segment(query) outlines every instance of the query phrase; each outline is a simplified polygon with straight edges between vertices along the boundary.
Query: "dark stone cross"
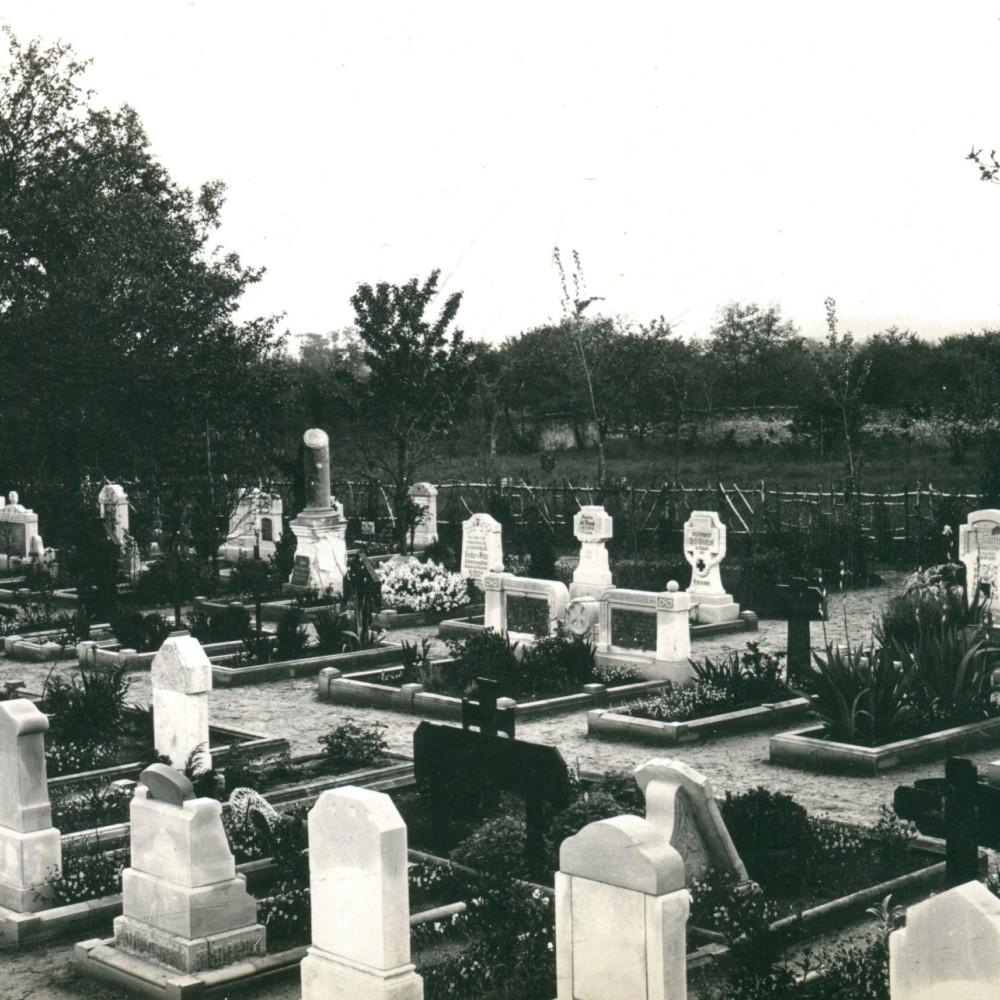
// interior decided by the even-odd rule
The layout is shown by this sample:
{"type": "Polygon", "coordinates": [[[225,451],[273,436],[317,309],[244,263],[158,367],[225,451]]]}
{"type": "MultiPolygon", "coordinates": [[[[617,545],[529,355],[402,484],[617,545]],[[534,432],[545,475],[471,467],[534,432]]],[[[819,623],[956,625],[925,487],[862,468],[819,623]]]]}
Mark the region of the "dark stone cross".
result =
{"type": "Polygon", "coordinates": [[[414,734],[414,772],[417,780],[425,783],[429,793],[435,838],[441,844],[448,836],[449,818],[457,804],[481,801],[496,802],[500,790],[507,790],[521,795],[525,801],[526,857],[532,875],[539,872],[544,858],[544,807],[547,802],[557,809],[569,805],[571,796],[568,769],[557,748],[514,739],[513,709],[497,709],[495,683],[479,679],[480,701],[476,703],[463,699],[463,728],[421,722],[414,734]],[[479,732],[467,727],[478,723],[479,732]],[[506,736],[498,735],[501,728],[508,732],[506,736]]]}
{"type": "Polygon", "coordinates": [[[810,622],[825,619],[825,600],[822,590],[818,587],[809,585],[805,578],[793,577],[789,583],[776,585],[783,612],[788,622],[786,657],[787,680],[791,684],[802,683],[808,672],[811,654],[810,622]]]}
{"type": "Polygon", "coordinates": [[[1000,849],[1000,789],[978,779],[976,766],[966,758],[951,758],[946,761],[944,778],[917,779],[912,786],[898,786],[894,795],[894,810],[899,817],[914,822],[921,833],[928,836],[943,837],[946,842],[946,883],[949,888],[978,878],[978,846],[1000,849]]]}

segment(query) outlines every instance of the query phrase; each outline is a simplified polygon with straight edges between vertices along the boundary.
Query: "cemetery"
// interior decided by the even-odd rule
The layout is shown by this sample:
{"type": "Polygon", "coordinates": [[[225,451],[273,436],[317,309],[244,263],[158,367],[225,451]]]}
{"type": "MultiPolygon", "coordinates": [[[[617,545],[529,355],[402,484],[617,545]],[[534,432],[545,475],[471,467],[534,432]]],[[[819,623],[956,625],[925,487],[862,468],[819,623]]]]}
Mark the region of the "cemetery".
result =
{"type": "MultiPolygon", "coordinates": [[[[131,107],[99,109],[71,47],[5,35],[8,58],[0,72],[0,341],[12,373],[0,398],[0,995],[44,1000],[977,1000],[1000,995],[1000,332],[944,334],[927,342],[897,325],[862,340],[843,330],[833,298],[825,300],[826,338],[804,333],[777,306],[723,305],[713,326],[666,305],[646,324],[609,304],[618,286],[588,291],[579,252],[551,251],[561,313],[502,340],[467,339],[458,325],[458,287],[502,223],[411,216],[427,244],[459,248],[449,269],[336,297],[353,270],[413,253],[380,207],[398,195],[434,211],[440,187],[477,215],[442,157],[399,156],[398,134],[379,137],[393,180],[361,200],[367,235],[345,211],[319,254],[304,243],[270,267],[323,284],[327,303],[307,333],[295,307],[248,319],[242,295],[266,276],[215,243],[225,183],[181,188],[156,157],[131,107]],[[435,182],[409,188],[427,158],[435,182]]],[[[321,203],[288,201],[284,216],[305,232],[344,192],[359,193],[354,162],[376,175],[359,114],[321,203]]],[[[494,297],[462,306],[462,325],[489,337],[490,323],[528,323],[515,273],[491,275],[494,297]]],[[[737,281],[718,241],[719,267],[704,268],[704,248],[651,257],[648,274],[673,274],[692,296],[687,255],[700,269],[737,281]]],[[[568,217],[576,191],[544,194],[528,171],[519,212],[568,217]]],[[[739,179],[741,205],[761,204],[769,233],[778,207],[739,179]]],[[[1000,182],[1000,162],[972,148],[982,180],[1000,182]]],[[[638,268],[634,258],[612,265],[622,283],[638,268]]],[[[315,158],[290,153],[304,178],[315,158]]]]}

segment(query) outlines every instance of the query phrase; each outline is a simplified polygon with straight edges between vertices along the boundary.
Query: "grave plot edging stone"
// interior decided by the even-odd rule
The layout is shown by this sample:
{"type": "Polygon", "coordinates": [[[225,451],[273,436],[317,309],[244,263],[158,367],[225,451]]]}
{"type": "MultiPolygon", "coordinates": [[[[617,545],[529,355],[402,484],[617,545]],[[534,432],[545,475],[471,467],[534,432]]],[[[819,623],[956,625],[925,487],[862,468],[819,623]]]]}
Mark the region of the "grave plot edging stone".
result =
{"type": "Polygon", "coordinates": [[[375,624],[382,628],[390,630],[435,625],[439,625],[456,615],[470,616],[484,615],[484,605],[480,603],[464,605],[447,611],[400,612],[391,609],[385,609],[375,617],[375,624]]]}
{"type": "MultiPolygon", "coordinates": [[[[375,648],[275,662],[267,664],[242,667],[230,667],[216,663],[212,664],[213,685],[217,687],[239,686],[279,680],[317,673],[324,668],[336,668],[342,673],[359,671],[382,665],[396,665],[400,662],[401,644],[382,642],[375,648]]],[[[209,657],[213,655],[206,646],[209,657]]]]}
{"type": "Polygon", "coordinates": [[[823,771],[835,770],[842,773],[872,776],[896,767],[934,759],[970,748],[980,748],[986,743],[1000,742],[1000,718],[993,718],[920,736],[874,748],[863,747],[819,739],[825,731],[823,724],[773,735],[769,743],[769,759],[771,763],[808,770],[823,771]]]}
{"type": "Polygon", "coordinates": [[[791,721],[805,716],[810,703],[808,698],[793,698],[787,700],[681,722],[660,721],[630,716],[602,709],[588,711],[588,736],[609,739],[627,739],[656,745],[694,742],[708,734],[726,734],[767,727],[778,721],[791,721]]]}

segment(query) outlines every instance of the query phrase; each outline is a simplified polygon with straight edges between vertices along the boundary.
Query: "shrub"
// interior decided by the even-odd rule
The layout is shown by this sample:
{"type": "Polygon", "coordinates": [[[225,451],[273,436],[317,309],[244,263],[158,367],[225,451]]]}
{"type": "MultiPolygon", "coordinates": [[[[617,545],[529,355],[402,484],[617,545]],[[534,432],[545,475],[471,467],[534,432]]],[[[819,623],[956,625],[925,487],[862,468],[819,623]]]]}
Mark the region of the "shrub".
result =
{"type": "Polygon", "coordinates": [[[282,880],[277,883],[270,894],[258,901],[257,920],[267,928],[268,947],[272,950],[278,941],[284,947],[291,947],[311,942],[311,900],[309,884],[293,880],[282,880]]]}
{"type": "Polygon", "coordinates": [[[250,613],[245,607],[239,604],[232,604],[212,612],[209,618],[207,642],[221,642],[237,640],[241,639],[249,633],[251,625],[250,613]]]}
{"type": "Polygon", "coordinates": [[[488,820],[469,836],[460,842],[450,853],[451,860],[487,875],[508,879],[524,876],[526,835],[524,821],[510,816],[499,816],[488,820]]]}
{"type": "Polygon", "coordinates": [[[698,681],[722,689],[733,702],[759,701],[773,694],[783,687],[781,679],[781,660],[784,654],[772,654],[761,651],[757,642],[748,642],[743,653],[732,651],[726,659],[714,662],[707,657],[700,663],[692,660],[691,666],[698,681]]]}
{"type": "Polygon", "coordinates": [[[54,717],[52,729],[53,739],[57,742],[90,745],[118,734],[125,706],[125,700],[131,681],[126,677],[124,666],[113,665],[99,670],[81,669],[79,679],[67,680],[53,671],[48,674],[43,686],[42,697],[46,712],[54,717]]]}
{"type": "Polygon", "coordinates": [[[567,636],[561,630],[555,635],[537,639],[533,645],[527,649],[522,660],[521,669],[537,691],[553,690],[559,692],[578,689],[595,678],[595,647],[587,640],[574,636],[567,636]]]}
{"type": "Polygon", "coordinates": [[[151,613],[145,616],[136,611],[120,611],[111,617],[110,623],[113,633],[123,648],[135,649],[139,652],[157,651],[174,628],[159,613],[151,613]]]}
{"type": "Polygon", "coordinates": [[[346,770],[370,766],[380,761],[389,747],[383,736],[387,727],[385,723],[375,722],[367,724],[359,723],[349,716],[343,723],[318,739],[327,758],[334,766],[346,770]]]}
{"type": "Polygon", "coordinates": [[[440,671],[432,665],[430,657],[430,642],[429,638],[423,638],[419,645],[403,639],[400,657],[403,668],[400,678],[400,684],[415,683],[421,683],[429,690],[435,686],[435,682],[441,683],[440,671]]]}
{"type": "Polygon", "coordinates": [[[466,583],[459,573],[449,572],[441,565],[430,560],[424,563],[413,561],[391,562],[380,567],[383,606],[394,608],[403,612],[438,611],[445,612],[469,603],[466,583]]]}
{"type": "Polygon", "coordinates": [[[468,689],[478,677],[487,677],[498,681],[500,696],[514,697],[520,691],[523,680],[521,664],[516,652],[518,644],[510,641],[507,637],[489,629],[458,639],[445,640],[455,662],[444,666],[445,680],[450,689],[463,691],[468,689]]]}
{"type": "Polygon", "coordinates": [[[816,836],[805,808],[783,793],[773,793],[762,786],[734,796],[729,792],[720,806],[720,811],[737,851],[747,867],[751,877],[763,884],[781,885],[797,876],[796,870],[806,864],[816,848],[816,836]],[[789,863],[789,858],[795,858],[794,866],[789,863]]]}
{"type": "Polygon", "coordinates": [[[294,659],[299,657],[307,646],[308,640],[304,610],[298,607],[293,607],[281,619],[278,623],[276,631],[276,656],[279,661],[294,659]]]}

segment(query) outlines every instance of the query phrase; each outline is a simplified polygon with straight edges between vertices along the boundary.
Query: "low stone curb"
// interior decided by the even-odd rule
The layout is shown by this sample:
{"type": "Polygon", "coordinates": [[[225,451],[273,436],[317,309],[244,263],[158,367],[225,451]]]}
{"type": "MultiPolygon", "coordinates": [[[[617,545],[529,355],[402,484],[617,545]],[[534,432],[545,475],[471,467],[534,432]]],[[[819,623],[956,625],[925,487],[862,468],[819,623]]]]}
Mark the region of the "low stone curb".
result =
{"type": "Polygon", "coordinates": [[[244,667],[230,667],[212,663],[213,685],[219,687],[248,685],[281,680],[304,675],[312,675],[325,668],[336,668],[340,673],[361,671],[382,664],[394,666],[399,664],[402,647],[399,643],[380,643],[378,647],[367,649],[270,663],[244,667]]]}
{"type": "Polygon", "coordinates": [[[872,748],[818,739],[826,730],[822,724],[771,736],[769,747],[769,761],[774,764],[820,772],[836,770],[841,773],[873,776],[893,768],[935,759],[947,755],[991,745],[1000,742],[1000,718],[994,718],[872,748]]]}
{"type": "Polygon", "coordinates": [[[767,727],[778,721],[788,721],[803,717],[808,710],[810,702],[808,698],[794,698],[782,702],[764,703],[759,706],[681,722],[660,721],[629,716],[605,710],[588,711],[588,736],[609,739],[625,739],[657,745],[694,742],[708,735],[720,735],[767,727]]]}
{"type": "MultiPolygon", "coordinates": [[[[360,674],[345,676],[336,668],[325,668],[318,673],[317,692],[319,699],[338,704],[376,708],[431,718],[461,721],[462,699],[425,691],[422,684],[412,683],[395,686],[373,683],[360,674]]],[[[500,699],[501,707],[513,707],[517,718],[533,718],[608,705],[661,690],[668,682],[661,680],[639,682],[613,687],[598,683],[584,685],[583,690],[578,693],[519,703],[509,699],[500,699]]],[[[375,675],[383,672],[373,671],[375,675]]]]}
{"type": "Polygon", "coordinates": [[[398,612],[392,609],[383,610],[374,619],[376,625],[389,630],[438,625],[452,616],[459,614],[470,616],[482,615],[484,611],[484,604],[471,604],[446,611],[398,612]]]}

